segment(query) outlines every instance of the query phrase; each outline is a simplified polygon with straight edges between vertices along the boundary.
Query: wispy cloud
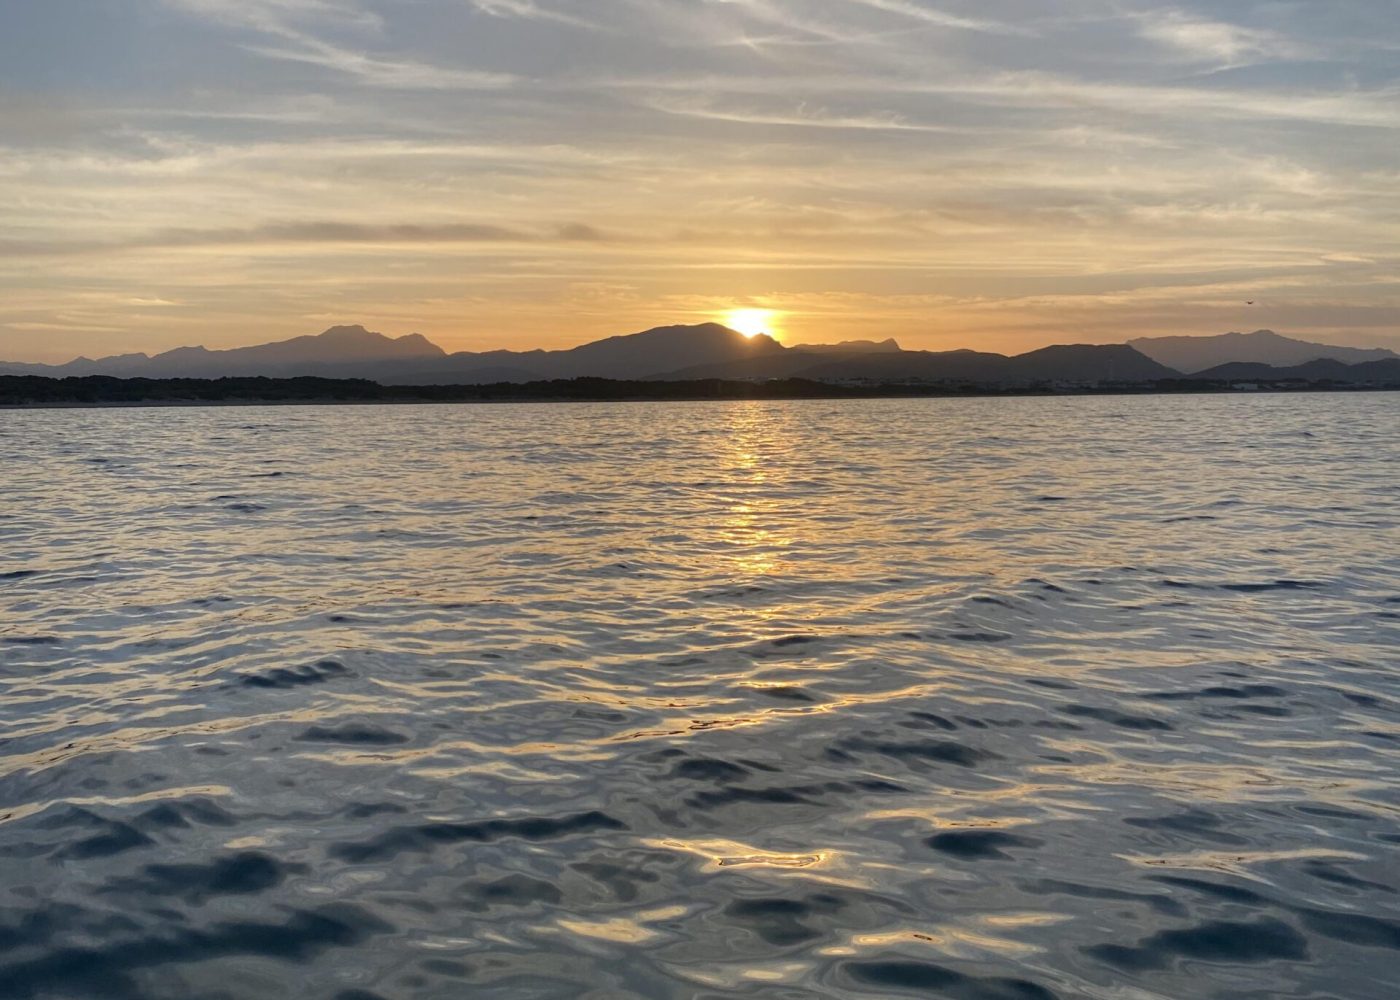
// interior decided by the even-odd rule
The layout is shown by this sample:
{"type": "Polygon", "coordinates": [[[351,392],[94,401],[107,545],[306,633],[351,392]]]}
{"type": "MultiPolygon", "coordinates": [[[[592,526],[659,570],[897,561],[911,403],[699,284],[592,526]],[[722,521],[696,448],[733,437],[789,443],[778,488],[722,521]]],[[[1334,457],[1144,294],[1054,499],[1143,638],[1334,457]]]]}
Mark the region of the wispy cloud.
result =
{"type": "Polygon", "coordinates": [[[551,22],[598,31],[600,23],[571,12],[544,5],[536,0],[471,0],[472,5],[483,13],[500,18],[514,18],[535,21],[551,22]]]}
{"type": "Polygon", "coordinates": [[[942,27],[967,31],[1003,34],[1032,34],[1027,28],[997,21],[963,16],[910,0],[846,0],[846,2],[886,13],[897,14],[907,18],[942,27]]]}
{"type": "Polygon", "coordinates": [[[330,41],[314,33],[315,27],[348,28],[371,34],[383,29],[383,18],[350,2],[333,2],[329,0],[165,0],[178,8],[277,38],[277,44],[243,44],[246,49],[261,56],[320,67],[345,75],[367,85],[396,89],[478,90],[503,88],[518,80],[514,74],[440,65],[410,58],[381,56],[330,41]]]}
{"type": "Polygon", "coordinates": [[[1400,126],[1400,26],[1383,0],[1319,4],[1224,0],[692,0],[130,0],[141,16],[86,23],[52,3],[25,8],[76,44],[40,71],[33,59],[4,60],[0,114],[0,359],[45,350],[99,353],[305,332],[329,312],[427,333],[452,347],[547,343],[566,314],[580,337],[754,301],[798,314],[788,331],[805,339],[892,334],[914,346],[1030,346],[1061,335],[1110,340],[1140,329],[1218,332],[1244,288],[1274,311],[1260,321],[1322,336],[1328,324],[1397,338],[1400,196],[1393,149],[1400,126]],[[180,52],[178,61],[124,57],[123,49],[180,52]]]}
{"type": "Polygon", "coordinates": [[[1140,19],[1139,33],[1144,38],[1160,45],[1190,60],[1230,66],[1268,57],[1293,57],[1304,50],[1299,42],[1283,38],[1274,32],[1248,28],[1222,21],[1203,19],[1178,10],[1143,14],[1140,19]]]}

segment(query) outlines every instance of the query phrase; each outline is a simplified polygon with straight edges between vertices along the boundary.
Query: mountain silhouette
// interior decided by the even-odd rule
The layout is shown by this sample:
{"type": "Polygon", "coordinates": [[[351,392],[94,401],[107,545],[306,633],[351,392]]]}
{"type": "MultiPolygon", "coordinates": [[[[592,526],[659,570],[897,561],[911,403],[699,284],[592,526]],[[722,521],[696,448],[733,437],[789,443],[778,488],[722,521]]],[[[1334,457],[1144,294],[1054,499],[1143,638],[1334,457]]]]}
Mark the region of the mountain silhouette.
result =
{"type": "Polygon", "coordinates": [[[973,385],[1142,382],[1176,378],[1187,370],[1209,379],[1264,380],[1296,377],[1277,374],[1300,364],[1309,366],[1307,378],[1367,381],[1363,374],[1338,374],[1350,357],[1374,362],[1399,361],[1390,351],[1335,348],[1293,340],[1266,331],[1201,338],[1156,338],[1111,345],[1056,345],[1014,356],[969,350],[905,351],[893,339],[786,347],[764,333],[749,337],[718,323],[668,326],[602,339],[564,350],[493,351],[447,353],[417,333],[393,338],[356,326],[336,326],[318,335],[230,350],[184,347],[153,356],[130,353],[96,360],[81,358],[63,365],[0,364],[0,374],[60,377],[94,375],[151,379],[244,377],[366,379],[385,385],[478,385],[586,378],[653,381],[806,379],[820,382],[973,385]],[[1293,357],[1281,369],[1251,356],[1201,365],[1213,353],[1293,357]],[[1343,356],[1324,364],[1315,352],[1326,350],[1343,356]],[[1183,357],[1179,367],[1162,358],[1183,357]]]}
{"type": "Polygon", "coordinates": [[[813,353],[838,354],[900,353],[903,349],[893,337],[880,341],[860,340],[846,341],[835,344],[797,344],[788,349],[813,353]]]}
{"type": "Polygon", "coordinates": [[[1201,337],[1183,336],[1140,338],[1129,341],[1129,345],[1158,362],[1188,374],[1200,373],[1224,364],[1239,362],[1257,363],[1272,366],[1294,366],[1325,358],[1352,364],[1398,357],[1394,352],[1382,348],[1370,349],[1342,347],[1299,340],[1283,336],[1269,330],[1259,330],[1249,334],[1237,333],[1201,337]]]}
{"type": "Polygon", "coordinates": [[[683,369],[664,375],[672,379],[709,378],[805,378],[819,381],[993,383],[1141,381],[1178,377],[1180,373],[1157,363],[1127,345],[1057,345],[1013,357],[993,353],[962,350],[941,352],[905,351],[834,356],[791,349],[781,355],[683,369]]]}
{"type": "Polygon", "coordinates": [[[183,347],[152,356],[144,354],[127,354],[95,360],[82,358],[58,366],[0,364],[0,371],[15,374],[35,374],[56,377],[99,375],[154,378],[319,375],[349,377],[362,368],[407,361],[420,363],[445,357],[444,351],[417,333],[394,339],[356,326],[335,326],[318,335],[297,337],[286,341],[226,350],[209,350],[203,347],[183,347]]]}
{"type": "Polygon", "coordinates": [[[1301,365],[1289,366],[1276,366],[1247,362],[1232,362],[1196,373],[1192,377],[1196,379],[1233,382],[1242,381],[1262,382],[1293,381],[1314,382],[1328,380],[1340,382],[1387,384],[1400,381],[1400,356],[1352,364],[1328,358],[1317,359],[1301,365]]]}

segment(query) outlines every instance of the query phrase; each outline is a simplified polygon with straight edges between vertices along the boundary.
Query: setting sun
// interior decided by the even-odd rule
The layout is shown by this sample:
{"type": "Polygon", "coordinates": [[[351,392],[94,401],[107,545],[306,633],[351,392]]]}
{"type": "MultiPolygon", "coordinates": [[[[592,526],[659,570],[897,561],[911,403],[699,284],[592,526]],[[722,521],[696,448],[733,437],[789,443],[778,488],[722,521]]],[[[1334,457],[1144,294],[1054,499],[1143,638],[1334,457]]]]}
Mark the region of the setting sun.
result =
{"type": "Polygon", "coordinates": [[[774,335],[774,320],[778,314],[771,310],[761,309],[736,309],[726,314],[724,324],[750,338],[760,334],[774,335]]]}

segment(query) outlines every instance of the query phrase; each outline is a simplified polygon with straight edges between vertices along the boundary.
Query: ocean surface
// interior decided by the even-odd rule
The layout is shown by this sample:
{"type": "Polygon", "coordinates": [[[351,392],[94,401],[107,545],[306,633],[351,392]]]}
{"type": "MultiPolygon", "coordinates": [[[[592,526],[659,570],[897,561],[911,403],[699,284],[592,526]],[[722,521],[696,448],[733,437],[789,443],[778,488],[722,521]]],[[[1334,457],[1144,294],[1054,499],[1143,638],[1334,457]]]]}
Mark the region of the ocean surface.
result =
{"type": "Polygon", "coordinates": [[[541,405],[0,411],[0,997],[13,998],[880,998],[1174,1000],[1185,998],[1394,998],[1400,991],[1400,394],[1295,395],[541,405]]]}

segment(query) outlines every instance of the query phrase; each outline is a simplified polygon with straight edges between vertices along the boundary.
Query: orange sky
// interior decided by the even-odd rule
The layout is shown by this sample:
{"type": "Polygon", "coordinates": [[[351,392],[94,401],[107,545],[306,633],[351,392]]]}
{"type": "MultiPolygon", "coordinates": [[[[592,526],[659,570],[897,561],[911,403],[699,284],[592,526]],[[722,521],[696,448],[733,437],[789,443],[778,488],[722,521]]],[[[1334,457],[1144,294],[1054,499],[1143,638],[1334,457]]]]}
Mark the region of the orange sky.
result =
{"type": "Polygon", "coordinates": [[[1318,340],[1400,348],[1400,71],[1393,57],[1400,30],[1386,4],[1293,5],[1197,0],[1172,6],[1128,0],[1078,0],[1068,7],[1024,0],[425,0],[134,0],[120,9],[65,0],[7,9],[0,52],[0,360],[27,360],[265,342],[356,322],[392,335],[419,331],[449,350],[564,346],[661,324],[722,319],[731,308],[770,308],[778,337],[790,342],[895,337],[908,347],[1019,351],[1050,343],[1269,328],[1318,340]]]}

